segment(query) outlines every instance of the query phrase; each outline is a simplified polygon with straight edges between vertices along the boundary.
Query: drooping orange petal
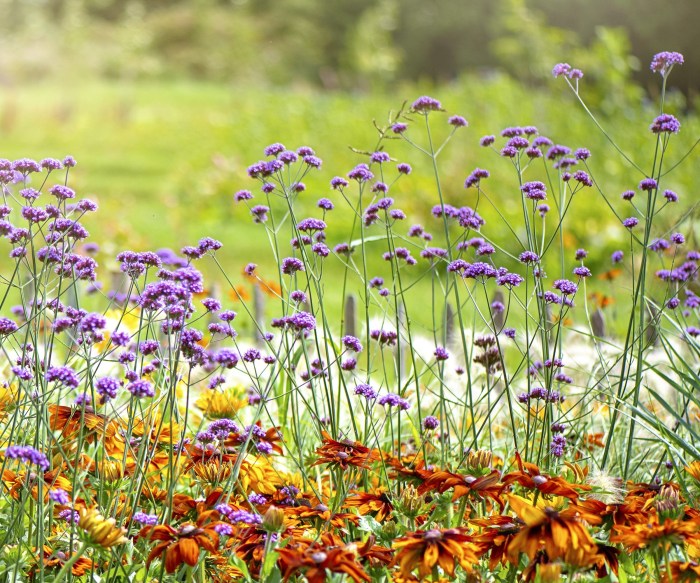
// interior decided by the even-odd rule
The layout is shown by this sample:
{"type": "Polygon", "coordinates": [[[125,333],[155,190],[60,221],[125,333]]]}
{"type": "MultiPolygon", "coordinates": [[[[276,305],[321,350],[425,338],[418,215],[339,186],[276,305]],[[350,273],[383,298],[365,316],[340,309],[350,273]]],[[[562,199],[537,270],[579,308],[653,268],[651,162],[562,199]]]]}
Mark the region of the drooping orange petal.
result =
{"type": "Polygon", "coordinates": [[[179,548],[179,544],[174,544],[167,549],[165,555],[165,569],[167,573],[171,573],[175,572],[182,563],[182,561],[179,548]]]}
{"type": "Polygon", "coordinates": [[[439,549],[437,544],[433,543],[429,543],[424,553],[423,558],[423,564],[427,567],[429,571],[435,566],[438,560],[439,556],[439,549]]]}
{"type": "Polygon", "coordinates": [[[178,544],[182,560],[190,566],[195,566],[199,558],[199,546],[193,539],[187,538],[182,538],[178,544]]]}

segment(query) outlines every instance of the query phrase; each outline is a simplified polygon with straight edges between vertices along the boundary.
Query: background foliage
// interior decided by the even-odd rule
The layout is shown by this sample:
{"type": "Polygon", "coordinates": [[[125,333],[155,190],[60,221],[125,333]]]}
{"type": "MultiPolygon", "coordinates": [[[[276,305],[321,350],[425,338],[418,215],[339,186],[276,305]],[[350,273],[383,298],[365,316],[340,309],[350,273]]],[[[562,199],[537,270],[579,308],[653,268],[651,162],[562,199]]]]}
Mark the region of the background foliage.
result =
{"type": "Polygon", "coordinates": [[[700,47],[696,42],[695,24],[700,20],[700,4],[692,0],[675,0],[662,11],[655,0],[569,0],[565,5],[537,0],[472,0],[466,2],[407,0],[192,0],[1,0],[2,12],[11,16],[0,23],[3,47],[0,70],[6,81],[51,73],[63,75],[94,73],[119,78],[160,78],[184,75],[207,80],[319,85],[328,88],[365,89],[389,85],[398,80],[443,82],[456,79],[466,71],[505,70],[521,80],[539,84],[549,73],[553,59],[571,59],[581,55],[580,47],[601,46],[595,56],[614,63],[616,70],[630,70],[643,85],[650,82],[638,65],[662,49],[683,52],[689,64],[672,81],[687,95],[694,95],[700,82],[700,47]],[[6,50],[21,45],[22,50],[6,50]],[[627,58],[632,53],[640,60],[627,58]]]}

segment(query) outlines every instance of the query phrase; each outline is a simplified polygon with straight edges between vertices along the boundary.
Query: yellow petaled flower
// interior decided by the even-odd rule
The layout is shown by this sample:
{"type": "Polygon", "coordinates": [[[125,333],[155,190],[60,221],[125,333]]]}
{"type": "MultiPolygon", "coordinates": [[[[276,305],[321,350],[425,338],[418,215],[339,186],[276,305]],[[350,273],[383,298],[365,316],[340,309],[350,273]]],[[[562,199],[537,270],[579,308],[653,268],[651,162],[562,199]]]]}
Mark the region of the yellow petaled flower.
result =
{"type": "Polygon", "coordinates": [[[446,530],[440,529],[411,532],[393,542],[393,547],[396,551],[393,565],[398,564],[402,576],[411,577],[413,571],[418,570],[419,577],[423,579],[432,573],[437,565],[451,578],[455,578],[455,568],[457,564],[467,571],[471,571],[483,549],[483,545],[474,544],[464,529],[455,528],[446,530]]]}
{"type": "Polygon", "coordinates": [[[84,507],[79,509],[79,520],[78,525],[88,536],[92,544],[106,548],[126,543],[129,540],[125,537],[126,531],[122,528],[116,527],[114,518],[107,519],[101,515],[97,507],[88,508],[84,507]]]}
{"type": "Polygon", "coordinates": [[[694,520],[683,521],[666,518],[662,523],[657,513],[649,512],[646,521],[628,526],[616,524],[610,537],[610,542],[623,544],[628,550],[633,551],[645,548],[668,550],[672,545],[679,545],[689,539],[693,539],[698,534],[698,522],[694,520]]]}
{"type": "Polygon", "coordinates": [[[6,414],[16,407],[18,400],[18,393],[16,384],[14,383],[9,385],[0,385],[0,420],[4,418],[6,414]]]}
{"type": "Polygon", "coordinates": [[[561,564],[557,563],[550,563],[546,564],[540,564],[537,568],[537,573],[540,583],[559,583],[561,580],[561,564]]]}
{"type": "Polygon", "coordinates": [[[160,413],[153,410],[149,410],[145,412],[143,419],[134,419],[132,426],[132,437],[142,439],[147,439],[152,443],[177,444],[181,439],[181,427],[177,423],[173,422],[171,417],[164,419],[160,413]]]}
{"type": "Polygon", "coordinates": [[[192,468],[202,485],[207,491],[211,488],[217,486],[229,478],[233,469],[233,464],[229,462],[221,462],[214,460],[195,464],[192,468]]]}
{"type": "Polygon", "coordinates": [[[243,395],[243,390],[239,387],[233,387],[222,391],[208,391],[200,396],[195,402],[195,406],[203,411],[204,416],[210,419],[231,418],[239,411],[248,405],[247,399],[243,395]]]}
{"type": "Polygon", "coordinates": [[[120,462],[109,460],[103,460],[97,464],[96,469],[100,477],[107,483],[114,483],[120,480],[124,477],[124,471],[123,464],[120,462]]]}
{"type": "Polygon", "coordinates": [[[662,575],[661,583],[688,583],[700,581],[700,564],[694,561],[686,562],[681,562],[673,561],[668,564],[666,569],[662,575]]]}
{"type": "Polygon", "coordinates": [[[279,487],[286,485],[293,485],[301,489],[301,483],[300,476],[296,475],[290,475],[280,472],[274,468],[267,458],[263,457],[258,457],[251,461],[245,460],[241,466],[238,479],[244,491],[247,493],[255,492],[260,494],[271,495],[275,493],[279,487]]]}
{"type": "MultiPolygon", "coordinates": [[[[387,493],[386,488],[379,488],[372,493],[353,490],[344,503],[344,507],[357,508],[360,515],[364,515],[372,512],[376,512],[375,518],[378,522],[382,522],[393,510],[392,500],[387,493]]],[[[412,509],[416,511],[415,516],[423,505],[424,501],[423,497],[418,495],[414,487],[409,485],[402,493],[401,498],[402,508],[410,512],[412,509]]]]}
{"type": "Polygon", "coordinates": [[[700,482],[700,459],[691,463],[685,467],[686,472],[692,476],[697,482],[700,482]]]}
{"type": "Polygon", "coordinates": [[[597,546],[586,526],[580,519],[577,511],[557,510],[549,506],[544,509],[534,506],[527,500],[518,496],[510,495],[508,501],[512,509],[525,524],[508,544],[507,554],[509,561],[514,564],[518,563],[520,553],[525,553],[531,561],[540,551],[545,551],[550,560],[562,559],[571,565],[584,566],[592,564],[598,552],[597,546]]]}

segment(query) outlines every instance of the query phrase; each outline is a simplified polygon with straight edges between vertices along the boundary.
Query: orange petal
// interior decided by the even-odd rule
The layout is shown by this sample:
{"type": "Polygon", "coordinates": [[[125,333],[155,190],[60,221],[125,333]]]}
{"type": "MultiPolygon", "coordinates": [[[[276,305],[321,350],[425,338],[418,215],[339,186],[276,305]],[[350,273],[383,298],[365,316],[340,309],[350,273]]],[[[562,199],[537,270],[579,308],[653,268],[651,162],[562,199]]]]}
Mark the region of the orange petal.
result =
{"type": "Polygon", "coordinates": [[[199,546],[193,539],[184,538],[179,541],[180,552],[182,557],[182,560],[191,566],[195,566],[199,558],[199,546]]]}

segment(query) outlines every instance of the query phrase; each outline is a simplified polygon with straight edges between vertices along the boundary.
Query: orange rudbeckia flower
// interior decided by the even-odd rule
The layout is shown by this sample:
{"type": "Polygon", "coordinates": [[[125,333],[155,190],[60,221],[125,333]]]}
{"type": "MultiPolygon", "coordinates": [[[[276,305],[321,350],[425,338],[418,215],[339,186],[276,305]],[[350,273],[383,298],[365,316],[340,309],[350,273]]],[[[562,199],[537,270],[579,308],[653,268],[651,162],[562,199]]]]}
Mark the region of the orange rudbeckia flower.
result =
{"type": "Polygon", "coordinates": [[[685,471],[690,475],[698,482],[700,482],[700,459],[691,463],[685,467],[685,471]]]}
{"type": "Polygon", "coordinates": [[[352,548],[338,547],[333,548],[313,546],[305,547],[304,543],[300,545],[290,545],[276,550],[279,555],[278,564],[283,575],[284,581],[288,581],[294,574],[301,572],[309,583],[326,583],[326,572],[345,574],[356,583],[363,581],[372,581],[364,569],[356,560],[356,554],[352,548]]]}
{"type": "Polygon", "coordinates": [[[689,538],[697,535],[700,530],[700,523],[696,520],[683,521],[679,519],[666,518],[662,523],[655,511],[648,511],[646,521],[629,525],[616,525],[610,537],[610,542],[623,544],[628,550],[633,551],[645,548],[669,549],[673,545],[679,545],[689,538]]]}
{"type": "MultiPolygon", "coordinates": [[[[50,547],[44,545],[42,554],[43,564],[45,569],[54,569],[59,570],[71,559],[71,555],[60,551],[52,551],[50,547]]],[[[82,555],[75,561],[71,567],[71,572],[74,577],[80,577],[90,572],[95,566],[92,560],[82,555]]],[[[31,579],[40,569],[38,565],[33,568],[30,574],[31,579]]]]}
{"type": "Polygon", "coordinates": [[[420,578],[424,578],[431,574],[437,565],[448,575],[454,579],[457,563],[466,571],[471,571],[473,565],[478,562],[483,546],[474,543],[472,538],[461,527],[452,529],[436,529],[411,532],[395,541],[392,547],[397,551],[393,564],[398,564],[402,576],[410,577],[413,571],[417,569],[420,578]]]}
{"type": "Polygon", "coordinates": [[[579,518],[576,512],[567,512],[568,508],[559,512],[550,507],[543,509],[533,506],[529,500],[513,495],[507,497],[511,508],[526,525],[516,534],[508,544],[507,555],[509,561],[514,564],[518,564],[520,553],[524,553],[532,561],[540,551],[545,551],[550,560],[562,559],[566,563],[577,566],[586,566],[593,563],[598,552],[598,548],[585,525],[579,518]]]}
{"type": "Polygon", "coordinates": [[[51,404],[48,408],[49,412],[49,426],[52,431],[61,431],[61,436],[68,439],[77,435],[80,430],[87,429],[86,438],[90,444],[95,440],[96,435],[92,432],[98,432],[103,431],[105,427],[106,417],[96,413],[89,407],[81,408],[70,407],[62,405],[51,404]]]}
{"type": "Polygon", "coordinates": [[[390,480],[400,479],[412,484],[421,484],[433,473],[433,469],[427,469],[424,460],[413,456],[411,460],[406,461],[392,456],[386,455],[385,459],[387,463],[395,472],[391,472],[388,476],[390,480]]]}
{"type": "Polygon", "coordinates": [[[428,477],[418,489],[419,494],[424,494],[430,491],[436,491],[442,493],[451,488],[454,488],[453,496],[452,500],[455,501],[464,496],[472,494],[480,498],[489,497],[503,507],[504,505],[499,495],[503,487],[498,483],[501,477],[499,470],[494,470],[488,474],[480,477],[458,474],[447,471],[436,471],[428,477]]]}
{"type": "Polygon", "coordinates": [[[370,493],[360,492],[356,490],[350,492],[350,496],[344,501],[344,506],[358,509],[359,514],[365,515],[376,511],[375,518],[378,522],[382,522],[385,518],[391,514],[394,508],[391,500],[387,494],[386,489],[382,488],[376,494],[370,493]]]}
{"type": "Polygon", "coordinates": [[[146,526],[139,532],[139,536],[150,540],[159,541],[149,554],[146,563],[148,567],[153,560],[164,555],[164,565],[167,573],[173,573],[184,563],[190,566],[196,566],[202,550],[212,553],[216,553],[219,543],[219,536],[214,527],[218,522],[210,520],[218,516],[217,511],[206,511],[199,516],[196,524],[186,523],[176,529],[168,525],[146,526]]]}
{"type": "Polygon", "coordinates": [[[668,564],[666,570],[662,573],[661,583],[695,583],[700,580],[700,564],[694,561],[684,562],[673,561],[668,564]]]}
{"type": "Polygon", "coordinates": [[[337,529],[342,529],[346,528],[346,523],[358,524],[360,518],[358,515],[349,513],[331,513],[330,509],[325,505],[321,503],[313,507],[309,507],[302,505],[285,509],[285,515],[291,518],[298,519],[299,521],[310,520],[325,523],[337,529]]]}
{"type": "Polygon", "coordinates": [[[507,549],[510,542],[515,535],[519,533],[523,525],[522,521],[513,518],[509,516],[496,515],[483,519],[473,519],[468,522],[484,529],[479,534],[474,536],[474,540],[487,545],[487,550],[490,550],[489,563],[489,570],[496,571],[499,564],[505,564],[507,559],[506,554],[507,549]]]}
{"type": "Polygon", "coordinates": [[[562,496],[574,500],[578,499],[579,495],[578,490],[590,490],[591,486],[580,484],[571,484],[562,478],[550,476],[546,474],[542,474],[536,465],[528,462],[523,462],[519,454],[516,453],[515,458],[519,467],[519,471],[510,472],[502,477],[502,482],[504,486],[517,482],[522,486],[529,489],[535,489],[546,495],[562,496]]]}
{"type": "Polygon", "coordinates": [[[322,432],[324,440],[323,445],[315,451],[319,457],[313,465],[327,464],[344,469],[352,466],[364,469],[369,469],[369,464],[380,459],[379,453],[375,450],[367,447],[357,442],[332,440],[328,433],[322,432]]]}
{"type": "Polygon", "coordinates": [[[52,470],[47,471],[42,474],[35,474],[25,471],[15,472],[9,469],[5,469],[2,474],[0,481],[2,482],[4,492],[15,500],[19,500],[26,488],[30,489],[32,497],[38,501],[39,483],[39,479],[43,479],[44,484],[43,489],[44,501],[48,502],[49,489],[56,488],[62,489],[68,492],[72,491],[72,482],[61,474],[60,467],[52,470]]]}

